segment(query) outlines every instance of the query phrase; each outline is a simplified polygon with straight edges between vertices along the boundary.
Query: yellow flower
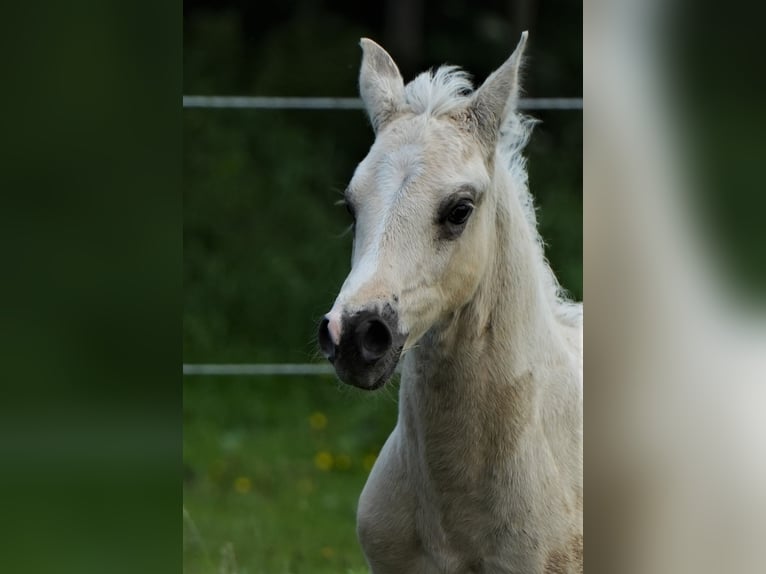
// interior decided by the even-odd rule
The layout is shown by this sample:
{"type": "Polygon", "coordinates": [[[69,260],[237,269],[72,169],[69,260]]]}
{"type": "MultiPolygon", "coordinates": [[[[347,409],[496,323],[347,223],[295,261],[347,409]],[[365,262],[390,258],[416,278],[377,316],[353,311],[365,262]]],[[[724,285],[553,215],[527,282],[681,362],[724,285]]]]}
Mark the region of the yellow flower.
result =
{"type": "Polygon", "coordinates": [[[248,477],[240,476],[234,482],[234,486],[235,490],[241,494],[245,494],[251,491],[251,481],[248,477]]]}
{"type": "Polygon", "coordinates": [[[321,549],[321,554],[324,558],[329,560],[333,558],[335,554],[335,552],[333,548],[328,546],[326,546],[321,549]]]}
{"type": "Polygon", "coordinates": [[[309,417],[309,423],[312,429],[316,430],[320,430],[324,429],[327,425],[327,418],[325,414],[318,411],[313,413],[309,417]]]}
{"type": "Polygon", "coordinates": [[[365,471],[370,472],[377,458],[377,454],[370,453],[363,458],[362,465],[365,471]]]}
{"type": "Polygon", "coordinates": [[[339,470],[348,470],[352,464],[352,460],[350,456],[346,454],[340,454],[335,457],[335,467],[339,470]]]}
{"type": "Polygon", "coordinates": [[[324,471],[328,471],[332,468],[333,464],[333,457],[331,453],[324,451],[320,451],[315,455],[314,459],[314,463],[316,467],[320,470],[324,471]]]}

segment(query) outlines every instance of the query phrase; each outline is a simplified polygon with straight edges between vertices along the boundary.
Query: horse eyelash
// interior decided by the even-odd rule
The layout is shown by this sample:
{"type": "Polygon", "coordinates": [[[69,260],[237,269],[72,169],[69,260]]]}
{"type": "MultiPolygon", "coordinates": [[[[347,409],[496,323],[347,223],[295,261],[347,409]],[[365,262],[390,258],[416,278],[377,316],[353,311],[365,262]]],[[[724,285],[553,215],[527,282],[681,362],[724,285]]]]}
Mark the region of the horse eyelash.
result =
{"type": "Polygon", "coordinates": [[[345,197],[335,202],[335,205],[339,206],[343,206],[346,210],[353,214],[355,211],[352,204],[345,197]]]}

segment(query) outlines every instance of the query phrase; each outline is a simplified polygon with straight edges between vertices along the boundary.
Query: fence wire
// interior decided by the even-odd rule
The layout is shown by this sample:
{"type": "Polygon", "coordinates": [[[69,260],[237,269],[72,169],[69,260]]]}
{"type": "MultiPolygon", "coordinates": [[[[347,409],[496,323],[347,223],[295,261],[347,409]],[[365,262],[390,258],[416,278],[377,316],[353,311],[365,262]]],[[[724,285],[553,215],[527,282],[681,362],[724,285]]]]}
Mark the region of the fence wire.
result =
{"type": "MultiPolygon", "coordinates": [[[[183,108],[222,109],[256,109],[327,110],[360,110],[364,108],[360,98],[306,97],[276,97],[200,95],[184,95],[183,100],[183,108]]],[[[583,98],[520,98],[518,108],[526,110],[583,110],[583,98]]]]}
{"type": "MultiPolygon", "coordinates": [[[[231,109],[294,110],[360,110],[364,107],[360,98],[312,97],[279,97],[199,95],[184,95],[182,101],[184,109],[231,109]]],[[[307,364],[183,364],[183,376],[314,376],[335,374],[331,364],[307,364]]],[[[520,98],[518,108],[526,110],[583,110],[583,98],[520,98]]]]}
{"type": "Polygon", "coordinates": [[[331,364],[320,364],[307,363],[303,364],[183,364],[183,376],[302,376],[331,375],[335,372],[331,364]]]}

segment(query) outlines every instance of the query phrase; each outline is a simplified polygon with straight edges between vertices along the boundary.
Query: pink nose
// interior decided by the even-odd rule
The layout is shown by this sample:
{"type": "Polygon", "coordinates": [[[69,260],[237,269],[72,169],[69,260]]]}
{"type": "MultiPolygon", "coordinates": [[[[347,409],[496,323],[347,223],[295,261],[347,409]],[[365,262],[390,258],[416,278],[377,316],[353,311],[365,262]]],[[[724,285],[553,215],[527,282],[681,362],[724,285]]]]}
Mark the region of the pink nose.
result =
{"type": "Polygon", "coordinates": [[[341,339],[341,319],[339,313],[330,312],[321,321],[318,335],[320,348],[325,356],[329,361],[334,362],[341,339]]]}
{"type": "Polygon", "coordinates": [[[326,317],[328,321],[328,330],[333,344],[338,345],[340,344],[341,334],[341,317],[340,313],[334,312],[331,311],[326,317]]]}

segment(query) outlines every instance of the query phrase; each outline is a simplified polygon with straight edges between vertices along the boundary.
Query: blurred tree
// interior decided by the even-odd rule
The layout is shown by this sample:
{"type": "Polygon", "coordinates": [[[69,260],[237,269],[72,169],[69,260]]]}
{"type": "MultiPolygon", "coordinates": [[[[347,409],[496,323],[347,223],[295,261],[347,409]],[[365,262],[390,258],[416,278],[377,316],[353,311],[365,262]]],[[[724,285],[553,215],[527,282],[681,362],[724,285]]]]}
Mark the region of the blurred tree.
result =
{"type": "Polygon", "coordinates": [[[424,0],[387,0],[386,5],[386,19],[384,36],[386,48],[396,55],[397,64],[405,77],[410,77],[418,71],[417,67],[423,57],[423,14],[425,6],[424,0]]]}

